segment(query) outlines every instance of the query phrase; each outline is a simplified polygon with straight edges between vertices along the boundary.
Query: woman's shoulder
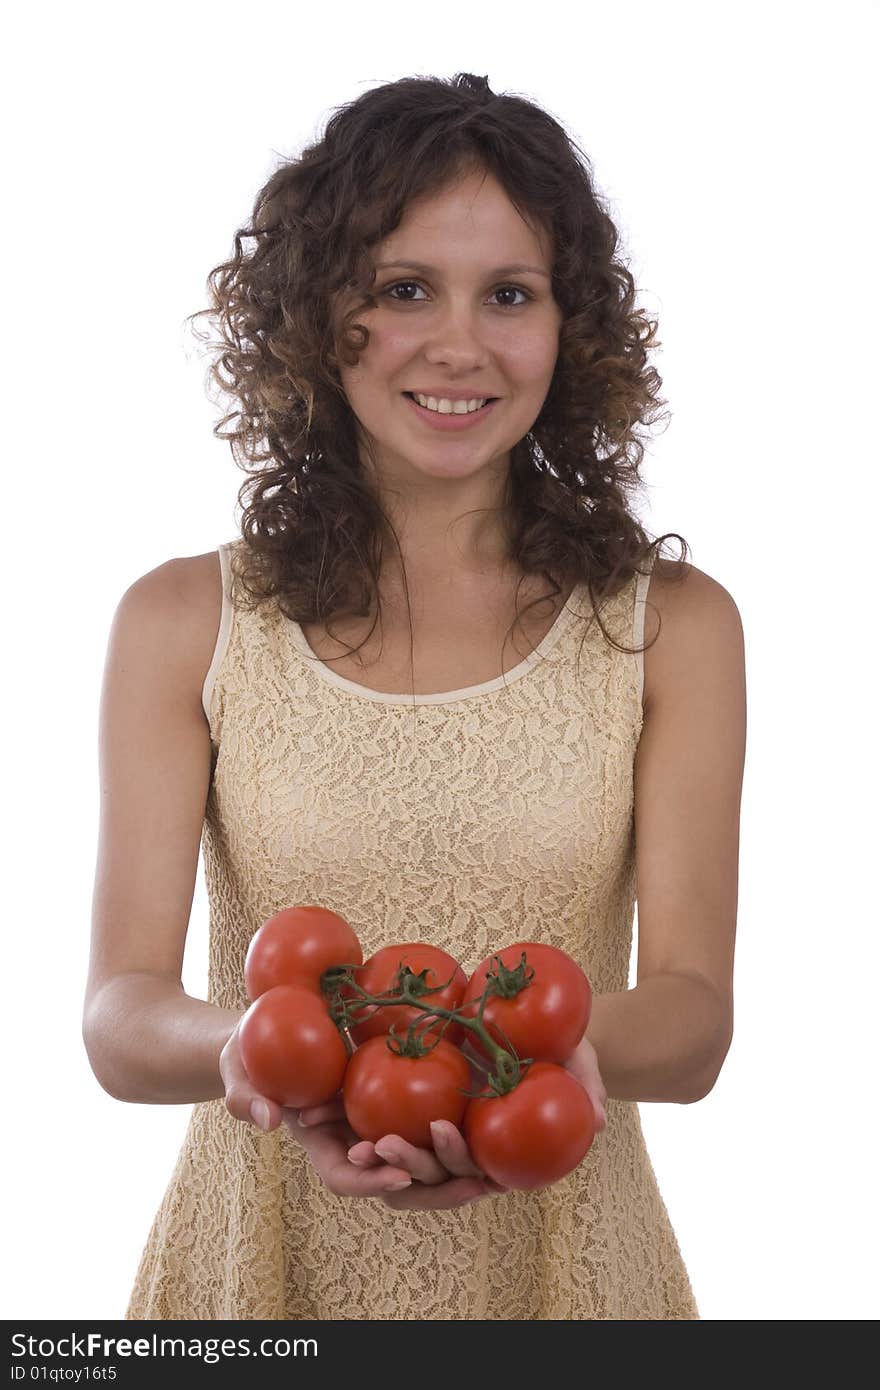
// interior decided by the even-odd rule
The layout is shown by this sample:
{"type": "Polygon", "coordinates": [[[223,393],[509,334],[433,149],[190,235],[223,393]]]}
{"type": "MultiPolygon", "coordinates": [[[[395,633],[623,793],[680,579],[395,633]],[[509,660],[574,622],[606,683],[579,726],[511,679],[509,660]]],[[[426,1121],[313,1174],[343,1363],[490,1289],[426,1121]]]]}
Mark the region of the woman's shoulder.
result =
{"type": "Polygon", "coordinates": [[[202,554],[169,559],[144,575],[131,585],[125,596],[129,604],[136,604],[142,621],[147,621],[167,642],[166,650],[187,690],[200,705],[204,682],[212,663],[221,623],[223,599],[223,581],[218,550],[202,554]]]}
{"type": "Polygon", "coordinates": [[[201,554],[178,558],[171,562],[178,567],[187,602],[196,618],[200,616],[219,619],[222,602],[222,574],[218,549],[201,554]]]}
{"type": "Polygon", "coordinates": [[[644,654],[644,702],[645,708],[662,687],[664,678],[674,678],[676,668],[699,640],[701,624],[713,624],[721,607],[738,615],[736,604],[728,591],[718,580],[692,564],[657,556],[647,588],[643,640],[647,645],[644,654]]]}
{"type": "Polygon", "coordinates": [[[649,601],[656,604],[661,610],[676,613],[692,612],[708,603],[734,603],[732,596],[717,579],[692,564],[662,557],[658,557],[653,565],[647,591],[649,601]]]}
{"type": "Polygon", "coordinates": [[[221,623],[223,600],[223,576],[217,549],[202,554],[181,558],[178,562],[181,566],[181,581],[187,608],[187,620],[191,635],[193,664],[192,678],[195,690],[201,703],[203,686],[212,663],[221,623]]]}

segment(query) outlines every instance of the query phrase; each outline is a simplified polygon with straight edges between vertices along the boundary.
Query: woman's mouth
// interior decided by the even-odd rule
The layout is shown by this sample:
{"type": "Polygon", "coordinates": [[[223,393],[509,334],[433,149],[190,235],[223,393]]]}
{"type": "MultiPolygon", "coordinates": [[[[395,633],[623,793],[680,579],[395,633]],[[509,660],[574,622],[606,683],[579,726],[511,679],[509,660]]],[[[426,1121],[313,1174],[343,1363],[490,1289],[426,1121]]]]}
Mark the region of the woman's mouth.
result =
{"type": "Polygon", "coordinates": [[[431,428],[448,431],[456,431],[469,428],[486,419],[500,398],[488,398],[483,406],[469,413],[442,412],[434,411],[420,405],[411,393],[403,392],[404,396],[422,421],[431,428]]]}

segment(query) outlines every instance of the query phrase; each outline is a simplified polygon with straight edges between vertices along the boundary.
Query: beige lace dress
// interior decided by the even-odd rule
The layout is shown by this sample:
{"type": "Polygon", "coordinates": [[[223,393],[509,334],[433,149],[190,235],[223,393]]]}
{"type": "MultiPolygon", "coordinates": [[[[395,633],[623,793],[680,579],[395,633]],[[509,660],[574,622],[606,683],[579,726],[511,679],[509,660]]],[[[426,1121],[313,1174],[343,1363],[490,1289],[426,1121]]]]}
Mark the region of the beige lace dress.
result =
{"type": "MultiPolygon", "coordinates": [[[[643,659],[611,648],[590,616],[586,587],[577,587],[538,650],[504,676],[469,689],[414,697],[373,692],[340,676],[313,656],[300,628],[274,608],[248,614],[234,604],[236,540],[218,549],[225,594],[216,650],[203,690],[215,759],[202,837],[210,910],[209,1001],[227,1009],[247,1007],[242,965],[251,935],[276,909],[295,904],[324,904],[349,919],[367,956],[387,944],[419,940],[439,943],[469,970],[492,951],[517,940],[547,941],[581,962],[597,994],[627,989],[635,897],[633,762],[642,723],[643,659]]],[[[606,1128],[571,1175],[541,1192],[512,1191],[452,1210],[394,1211],[376,1198],[343,1198],[330,1194],[285,1126],[267,1134],[234,1119],[220,1099],[194,1105],[183,1145],[145,1245],[126,1314],[129,1319],[699,1319],[688,1275],[645,1145],[636,1102],[608,1100],[606,1128]]],[[[642,645],[647,574],[628,583],[602,610],[608,628],[625,646],[642,645]]]]}

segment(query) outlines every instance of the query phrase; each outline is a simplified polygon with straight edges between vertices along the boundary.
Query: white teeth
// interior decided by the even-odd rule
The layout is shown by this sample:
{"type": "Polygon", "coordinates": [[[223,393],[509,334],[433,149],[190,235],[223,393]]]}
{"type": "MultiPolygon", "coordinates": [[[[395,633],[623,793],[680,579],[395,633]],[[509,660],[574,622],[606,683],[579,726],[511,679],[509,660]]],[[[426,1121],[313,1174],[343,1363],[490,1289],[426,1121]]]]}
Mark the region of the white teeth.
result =
{"type": "Polygon", "coordinates": [[[441,413],[454,413],[459,414],[470,413],[483,406],[488,398],[475,398],[469,401],[452,401],[446,398],[425,397],[416,393],[412,393],[419,404],[431,410],[441,413]]]}

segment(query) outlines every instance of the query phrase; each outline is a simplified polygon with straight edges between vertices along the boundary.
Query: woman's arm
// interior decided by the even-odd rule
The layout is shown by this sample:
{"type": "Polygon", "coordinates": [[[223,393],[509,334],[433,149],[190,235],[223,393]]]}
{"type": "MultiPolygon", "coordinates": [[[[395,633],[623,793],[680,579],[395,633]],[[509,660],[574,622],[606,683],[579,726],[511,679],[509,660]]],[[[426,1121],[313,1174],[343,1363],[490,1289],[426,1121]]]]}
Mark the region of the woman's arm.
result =
{"type": "Polygon", "coordinates": [[[634,767],[638,921],[637,987],[596,998],[587,1037],[596,1049],[602,1078],[610,1098],[688,1103],[705,1097],[716,1081],[733,1035],[733,971],[738,888],[739,823],[746,740],[746,690],[743,628],[734,600],[717,581],[692,566],[683,581],[672,581],[658,561],[650,580],[650,600],[661,615],[660,634],[650,652],[650,684],[647,680],[645,716],[634,767]]]}
{"type": "Polygon", "coordinates": [[[225,1089],[219,1068],[220,1054],[242,1014],[220,1008],[186,994],[179,980],[144,971],[138,971],[112,977],[90,1000],[83,1034],[93,1071],[103,1088],[116,1099],[142,1103],[184,1104],[224,1097],[225,1089]]]}
{"type": "Polygon", "coordinates": [[[114,1098],[147,1103],[186,1103],[223,1096],[218,1057],[239,1015],[187,996],[180,981],[184,947],[192,903],[211,765],[210,735],[201,702],[202,683],[212,658],[220,616],[221,593],[218,557],[212,555],[171,560],[136,581],[121,598],[113,620],[104,672],[99,737],[101,808],[99,843],[93,899],[91,949],[83,1013],[83,1039],[95,1076],[114,1098]]]}
{"type": "Polygon", "coordinates": [[[609,1097],[628,1100],[689,1103],[702,1099],[713,1085],[728,1047],[723,1002],[703,977],[668,973],[647,977],[631,990],[595,996],[586,1037],[596,1050],[601,1077],[609,1097]]]}

